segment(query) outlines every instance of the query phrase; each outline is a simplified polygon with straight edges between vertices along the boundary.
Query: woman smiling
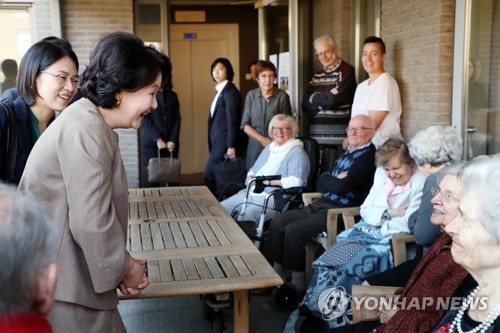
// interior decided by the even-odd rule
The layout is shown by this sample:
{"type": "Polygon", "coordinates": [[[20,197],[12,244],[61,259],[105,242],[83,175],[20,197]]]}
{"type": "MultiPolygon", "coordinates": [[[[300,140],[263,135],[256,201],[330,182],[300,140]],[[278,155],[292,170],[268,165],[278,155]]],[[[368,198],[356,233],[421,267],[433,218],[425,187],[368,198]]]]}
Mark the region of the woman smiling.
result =
{"type": "MultiPolygon", "coordinates": [[[[68,47],[56,40],[52,42],[46,41],[41,41],[31,46],[21,60],[17,80],[17,89],[20,95],[14,102],[8,104],[15,118],[17,137],[17,150],[8,154],[15,157],[15,165],[12,172],[6,168],[4,161],[8,160],[6,149],[7,145],[3,144],[0,148],[0,179],[17,184],[21,177],[29,154],[35,143],[48,126],[55,118],[55,112],[60,111],[67,107],[77,91],[79,83],[78,70],[79,64],[75,53],[68,47]]],[[[2,107],[0,113],[0,142],[7,142],[7,134],[11,129],[7,122],[7,116],[2,107]]]]}
{"type": "MultiPolygon", "coordinates": [[[[442,318],[440,322],[432,332],[440,333],[455,332],[500,332],[500,290],[499,286],[500,266],[500,227],[498,222],[500,218],[500,210],[498,204],[500,200],[500,159],[498,155],[477,157],[467,164],[459,177],[464,187],[458,208],[459,212],[458,216],[445,226],[445,230],[452,238],[451,254],[455,262],[465,268],[473,279],[466,280],[456,291],[454,296],[461,297],[462,301],[460,307],[450,309],[442,318]]],[[[441,192],[442,196],[454,200],[452,192],[447,193],[441,192]]]]}
{"type": "MultiPolygon", "coordinates": [[[[252,166],[247,175],[246,186],[250,180],[256,176],[260,176],[281,175],[281,180],[272,180],[270,184],[287,188],[305,185],[310,171],[309,159],[303,148],[303,144],[300,140],[295,138],[298,133],[298,125],[294,118],[290,116],[279,114],[272,118],[268,128],[268,132],[273,141],[262,151],[254,165],[252,166]]],[[[245,214],[246,219],[258,222],[266,194],[270,192],[273,188],[267,188],[261,193],[250,193],[245,214]]],[[[221,202],[221,204],[229,214],[234,214],[236,210],[241,209],[241,205],[244,199],[246,189],[221,202]]],[[[271,208],[266,211],[266,220],[272,218],[277,212],[271,208]]],[[[274,207],[274,199],[269,200],[269,207],[274,207]]]]}
{"type": "Polygon", "coordinates": [[[119,128],[139,128],[145,115],[157,106],[156,94],[162,84],[162,79],[157,51],[144,45],[143,41],[130,33],[116,32],[104,36],[96,45],[91,53],[89,63],[82,75],[82,92],[84,97],[67,108],[40,138],[30,155],[19,188],[34,194],[46,208],[59,227],[58,260],[60,271],[54,306],[49,319],[55,332],[126,332],[117,308],[118,300],[116,288],[126,295],[136,295],[149,285],[145,260],[136,260],[126,250],[128,218],[128,194],[127,177],[119,149],[118,135],[112,130],[119,128]]]}
{"type": "MultiPolygon", "coordinates": [[[[376,151],[375,158],[377,168],[370,192],[360,208],[361,220],[352,228],[345,230],[337,236],[337,242],[317,259],[313,264],[314,271],[299,312],[306,313],[303,309],[307,309],[315,316],[323,319],[330,328],[340,327],[351,323],[352,315],[350,297],[352,285],[359,284],[369,276],[386,270],[394,266],[390,243],[394,233],[409,233],[408,222],[409,216],[418,209],[421,201],[425,176],[418,171],[415,162],[410,156],[408,148],[404,142],[398,139],[390,138],[376,151]],[[335,307],[326,296],[332,290],[340,291],[342,304],[346,307],[341,311],[333,311],[335,307]]],[[[297,316],[297,310],[290,317],[286,327],[294,326],[297,316]]]]}

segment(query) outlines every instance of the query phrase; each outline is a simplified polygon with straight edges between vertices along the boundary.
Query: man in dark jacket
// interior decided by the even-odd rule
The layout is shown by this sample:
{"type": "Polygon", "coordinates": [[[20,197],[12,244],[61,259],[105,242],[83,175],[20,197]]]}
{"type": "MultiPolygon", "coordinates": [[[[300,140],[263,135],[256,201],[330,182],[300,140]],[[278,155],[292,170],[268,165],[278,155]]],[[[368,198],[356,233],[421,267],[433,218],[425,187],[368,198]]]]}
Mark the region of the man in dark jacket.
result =
{"type": "Polygon", "coordinates": [[[308,241],[326,230],[326,221],[328,209],[332,208],[358,206],[362,204],[369,192],[372,185],[375,171],[375,148],[371,141],[375,132],[374,122],[370,117],[362,115],[352,118],[347,129],[349,145],[347,149],[335,162],[332,171],[322,174],[318,180],[317,189],[323,193],[322,197],[314,201],[307,207],[288,211],[276,216],[270,223],[269,234],[265,244],[264,253],[269,260],[273,261],[275,270],[283,277],[284,269],[292,270],[292,279],[291,284],[299,290],[305,290],[305,248],[308,241]]]}

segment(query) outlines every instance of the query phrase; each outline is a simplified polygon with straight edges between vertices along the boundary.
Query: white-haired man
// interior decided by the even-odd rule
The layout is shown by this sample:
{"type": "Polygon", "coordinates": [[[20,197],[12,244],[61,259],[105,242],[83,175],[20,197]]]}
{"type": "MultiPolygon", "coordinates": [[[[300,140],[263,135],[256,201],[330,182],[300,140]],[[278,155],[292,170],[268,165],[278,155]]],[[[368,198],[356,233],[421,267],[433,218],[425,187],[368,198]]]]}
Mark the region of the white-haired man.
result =
{"type": "Polygon", "coordinates": [[[316,55],[322,66],[322,69],[315,73],[310,82],[302,102],[302,110],[309,115],[309,136],[317,141],[321,144],[340,144],[346,135],[345,130],[351,117],[351,108],[356,88],[356,83],[354,67],[344,61],[337,55],[338,47],[332,37],[327,35],[323,35],[315,39],[313,43],[316,55]]]}

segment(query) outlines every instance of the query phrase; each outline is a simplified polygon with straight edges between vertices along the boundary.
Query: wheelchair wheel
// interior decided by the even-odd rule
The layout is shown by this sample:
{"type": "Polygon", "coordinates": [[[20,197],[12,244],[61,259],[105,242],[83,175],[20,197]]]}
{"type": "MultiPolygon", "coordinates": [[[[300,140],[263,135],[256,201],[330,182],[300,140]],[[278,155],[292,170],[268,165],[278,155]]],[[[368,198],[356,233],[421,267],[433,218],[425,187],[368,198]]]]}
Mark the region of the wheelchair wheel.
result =
{"type": "Polygon", "coordinates": [[[286,284],[281,286],[273,289],[272,293],[270,298],[271,304],[276,310],[283,312],[290,312],[297,308],[298,303],[299,305],[300,299],[297,290],[293,287],[286,284]]]}

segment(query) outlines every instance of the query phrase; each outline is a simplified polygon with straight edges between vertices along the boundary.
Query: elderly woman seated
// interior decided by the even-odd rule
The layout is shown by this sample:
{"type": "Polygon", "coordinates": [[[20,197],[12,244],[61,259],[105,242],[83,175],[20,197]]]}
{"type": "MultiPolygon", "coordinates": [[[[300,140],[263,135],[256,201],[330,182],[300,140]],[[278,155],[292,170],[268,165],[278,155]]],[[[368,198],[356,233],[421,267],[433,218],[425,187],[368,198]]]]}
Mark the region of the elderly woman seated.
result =
{"type": "MultiPolygon", "coordinates": [[[[298,133],[298,124],[292,116],[281,114],[273,116],[268,127],[268,134],[272,138],[272,142],[263,149],[255,163],[249,171],[247,175],[246,186],[251,179],[257,176],[266,176],[277,175],[282,176],[280,180],[265,181],[267,185],[278,186],[284,188],[298,187],[305,186],[307,181],[310,169],[309,161],[307,153],[303,150],[303,144],[300,140],[295,138],[298,133]]],[[[250,192],[245,211],[245,220],[258,222],[266,194],[274,189],[271,187],[266,187],[263,192],[259,193],[250,192]]],[[[221,204],[229,214],[234,215],[235,212],[242,208],[242,204],[245,199],[245,189],[227,199],[221,202],[221,204]]],[[[267,209],[265,219],[268,220],[278,212],[272,209],[267,209]]],[[[274,207],[274,201],[272,197],[269,203],[269,208],[274,207]]]]}
{"type": "MultiPolygon", "coordinates": [[[[329,330],[330,333],[367,333],[372,332],[376,329],[378,333],[393,332],[426,333],[437,323],[445,308],[436,306],[438,300],[451,297],[454,291],[463,281],[468,273],[462,267],[453,261],[450,250],[452,239],[447,233],[441,233],[414,270],[406,285],[395,292],[400,301],[394,302],[388,299],[387,305],[379,308],[377,320],[367,320],[354,324],[329,330]]],[[[462,197],[463,187],[457,176],[462,170],[464,163],[458,163],[446,167],[438,173],[439,186],[435,185],[433,189],[432,207],[434,211],[430,217],[431,223],[443,231],[450,222],[457,217],[460,197],[462,197]]],[[[316,321],[308,318],[308,323],[302,320],[302,325],[313,325],[316,321]]],[[[362,307],[369,308],[368,302],[361,302],[362,307]]]]}
{"type": "MultiPolygon", "coordinates": [[[[300,309],[307,309],[327,321],[330,328],[341,326],[351,322],[348,298],[353,284],[359,284],[367,277],[393,267],[393,259],[390,246],[392,235],[396,233],[409,233],[407,222],[410,215],[418,209],[421,201],[425,176],[419,172],[414,161],[410,156],[408,148],[404,142],[398,139],[390,138],[376,152],[376,164],[378,168],[375,173],[374,183],[368,196],[365,200],[360,209],[362,220],[353,227],[344,231],[337,236],[337,242],[314,262],[314,272],[300,309]],[[335,298],[343,302],[343,311],[331,311],[330,304],[335,298]]],[[[287,327],[294,326],[297,318],[297,311],[289,319],[287,327]]]]}
{"type": "Polygon", "coordinates": [[[422,200],[421,204],[418,210],[409,217],[408,224],[411,233],[415,235],[415,239],[418,246],[417,253],[415,257],[396,267],[382,273],[367,278],[368,283],[372,285],[395,286],[404,286],[418,263],[422,257],[424,250],[431,246],[440,235],[441,231],[439,227],[431,223],[431,215],[433,212],[433,206],[431,200],[433,197],[432,189],[437,185],[437,179],[439,176],[439,171],[445,166],[459,161],[462,155],[462,140],[458,130],[450,126],[431,126],[418,132],[410,141],[408,145],[410,154],[417,164],[420,172],[424,174],[427,178],[424,185],[422,200]]]}
{"type": "Polygon", "coordinates": [[[445,231],[452,237],[451,253],[454,260],[466,269],[470,275],[457,289],[453,297],[461,297],[462,301],[460,307],[452,307],[443,316],[438,324],[432,331],[436,333],[455,332],[498,332],[500,328],[500,322],[497,318],[500,314],[500,290],[499,286],[500,266],[500,162],[500,155],[477,157],[467,164],[459,177],[464,187],[464,192],[460,200],[458,216],[445,227],[445,231]]]}

